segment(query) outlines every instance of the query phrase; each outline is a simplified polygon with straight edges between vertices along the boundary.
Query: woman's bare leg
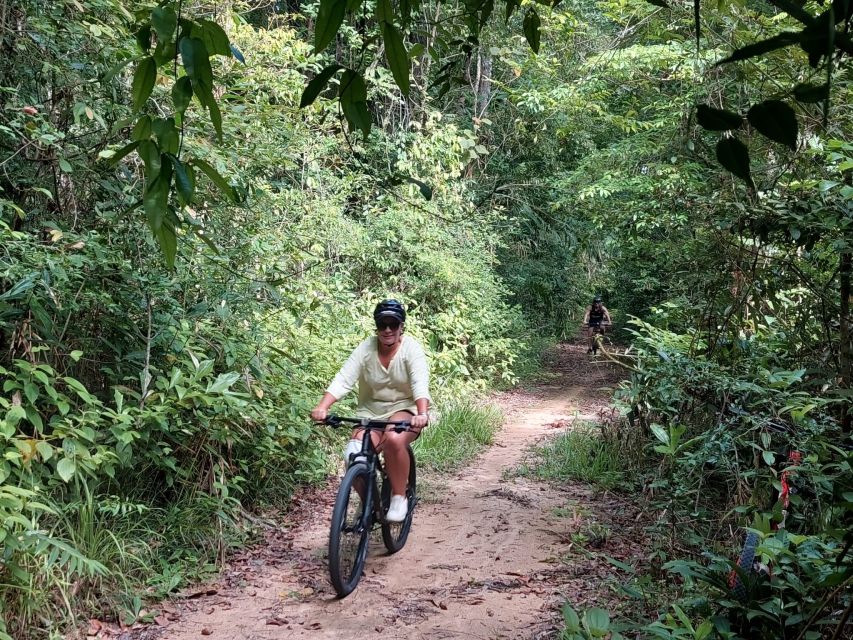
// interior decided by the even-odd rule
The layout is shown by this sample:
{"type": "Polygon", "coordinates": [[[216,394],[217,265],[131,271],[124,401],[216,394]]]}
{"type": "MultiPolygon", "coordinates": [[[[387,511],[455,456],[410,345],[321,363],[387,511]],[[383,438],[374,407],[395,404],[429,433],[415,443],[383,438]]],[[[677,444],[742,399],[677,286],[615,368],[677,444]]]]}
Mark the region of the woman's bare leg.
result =
{"type": "MultiPolygon", "coordinates": [[[[386,471],[391,485],[392,495],[405,495],[408,481],[410,462],[407,450],[407,446],[417,438],[419,434],[409,431],[399,433],[392,431],[390,426],[389,430],[384,433],[381,448],[384,454],[386,471]]],[[[398,412],[390,417],[389,421],[408,421],[413,416],[408,412],[398,412]]]]}

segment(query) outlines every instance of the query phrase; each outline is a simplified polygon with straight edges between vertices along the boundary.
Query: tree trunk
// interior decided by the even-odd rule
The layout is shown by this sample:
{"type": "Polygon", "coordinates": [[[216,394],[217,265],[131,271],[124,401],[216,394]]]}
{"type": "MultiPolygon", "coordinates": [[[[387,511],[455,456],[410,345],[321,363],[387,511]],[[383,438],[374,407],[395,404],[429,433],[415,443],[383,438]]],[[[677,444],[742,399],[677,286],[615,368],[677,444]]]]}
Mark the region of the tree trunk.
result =
{"type": "Polygon", "coordinates": [[[474,116],[478,118],[483,118],[486,114],[491,94],[491,86],[492,58],[489,52],[482,53],[482,50],[478,52],[477,79],[475,89],[474,116]]]}

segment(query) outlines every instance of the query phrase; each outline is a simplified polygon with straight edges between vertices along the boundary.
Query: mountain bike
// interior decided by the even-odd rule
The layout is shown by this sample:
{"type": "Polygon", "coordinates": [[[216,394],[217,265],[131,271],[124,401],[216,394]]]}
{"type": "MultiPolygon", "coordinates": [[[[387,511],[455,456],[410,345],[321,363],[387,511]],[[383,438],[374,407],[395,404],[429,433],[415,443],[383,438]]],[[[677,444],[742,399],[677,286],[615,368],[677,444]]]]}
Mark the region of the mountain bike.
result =
{"type": "Polygon", "coordinates": [[[403,522],[388,522],[385,518],[391,499],[391,487],[381,458],[374,446],[370,436],[373,431],[384,431],[390,426],[395,432],[412,431],[410,422],[403,421],[399,422],[349,418],[331,415],[323,422],[334,428],[346,423],[353,424],[363,430],[361,451],[350,455],[347,469],[338,490],[331,520],[328,557],[331,582],[339,597],[345,597],[355,589],[361,577],[366,560],[370,533],[379,525],[385,546],[391,555],[403,548],[410,532],[414,509],[417,503],[415,458],[411,448],[407,446],[410,462],[410,468],[406,496],[408,503],[408,512],[403,522]]]}
{"type": "Polygon", "coordinates": [[[612,327],[612,323],[604,322],[599,323],[586,323],[582,326],[590,330],[590,346],[588,352],[596,355],[599,349],[603,348],[604,335],[605,335],[607,328],[612,327]]]}

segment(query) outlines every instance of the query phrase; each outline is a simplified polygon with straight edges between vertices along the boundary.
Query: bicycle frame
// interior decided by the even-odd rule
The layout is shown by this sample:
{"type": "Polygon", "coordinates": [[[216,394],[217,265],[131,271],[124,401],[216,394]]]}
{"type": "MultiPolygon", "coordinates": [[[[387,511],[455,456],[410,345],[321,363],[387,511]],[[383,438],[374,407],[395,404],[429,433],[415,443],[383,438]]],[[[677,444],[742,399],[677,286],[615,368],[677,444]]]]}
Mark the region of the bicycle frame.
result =
{"type": "Polygon", "coordinates": [[[416,476],[414,457],[410,447],[406,447],[411,463],[406,493],[406,498],[409,506],[405,518],[399,522],[386,520],[384,512],[391,500],[390,482],[372,438],[372,431],[386,431],[389,427],[398,432],[411,430],[411,423],[337,417],[331,414],[323,422],[335,428],[345,422],[355,425],[356,429],[362,429],[360,450],[352,453],[347,461],[348,467],[341,481],[332,514],[329,542],[329,566],[331,582],[339,597],[347,596],[358,584],[366,559],[370,533],[378,524],[381,529],[383,542],[390,554],[402,549],[409,534],[416,497],[416,476]],[[360,512],[347,516],[353,494],[358,496],[360,512]],[[344,539],[358,538],[354,546],[344,539]],[[381,474],[381,487],[378,481],[381,474]]]}
{"type": "Polygon", "coordinates": [[[407,421],[396,421],[374,420],[366,418],[357,419],[331,415],[323,422],[335,428],[344,423],[350,423],[363,430],[362,437],[362,447],[360,452],[351,454],[347,465],[352,464],[361,457],[368,468],[369,476],[371,480],[365,490],[364,503],[372,508],[363,511],[360,525],[370,531],[376,523],[382,521],[381,504],[377,482],[377,471],[384,475],[385,471],[378,453],[375,448],[371,436],[372,432],[385,432],[388,426],[392,426],[396,432],[411,431],[411,424],[407,421]]]}

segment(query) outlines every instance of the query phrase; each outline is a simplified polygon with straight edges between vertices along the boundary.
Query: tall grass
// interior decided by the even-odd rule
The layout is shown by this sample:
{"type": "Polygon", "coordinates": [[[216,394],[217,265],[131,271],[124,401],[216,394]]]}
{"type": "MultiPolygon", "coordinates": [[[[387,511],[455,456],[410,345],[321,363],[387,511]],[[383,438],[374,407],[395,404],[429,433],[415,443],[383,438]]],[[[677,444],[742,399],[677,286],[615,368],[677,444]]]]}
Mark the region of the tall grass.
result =
{"type": "Polygon", "coordinates": [[[502,414],[496,407],[489,405],[478,405],[471,402],[461,402],[444,407],[437,422],[425,429],[413,446],[416,454],[419,468],[445,472],[461,467],[478,454],[481,449],[492,442],[494,434],[502,423],[502,414]]]}
{"type": "Polygon", "coordinates": [[[618,446],[609,439],[602,438],[598,429],[593,424],[582,424],[554,438],[543,445],[534,448],[529,459],[519,466],[518,475],[556,481],[582,481],[607,489],[615,487],[623,482],[624,476],[622,470],[624,466],[620,458],[618,446]]]}

